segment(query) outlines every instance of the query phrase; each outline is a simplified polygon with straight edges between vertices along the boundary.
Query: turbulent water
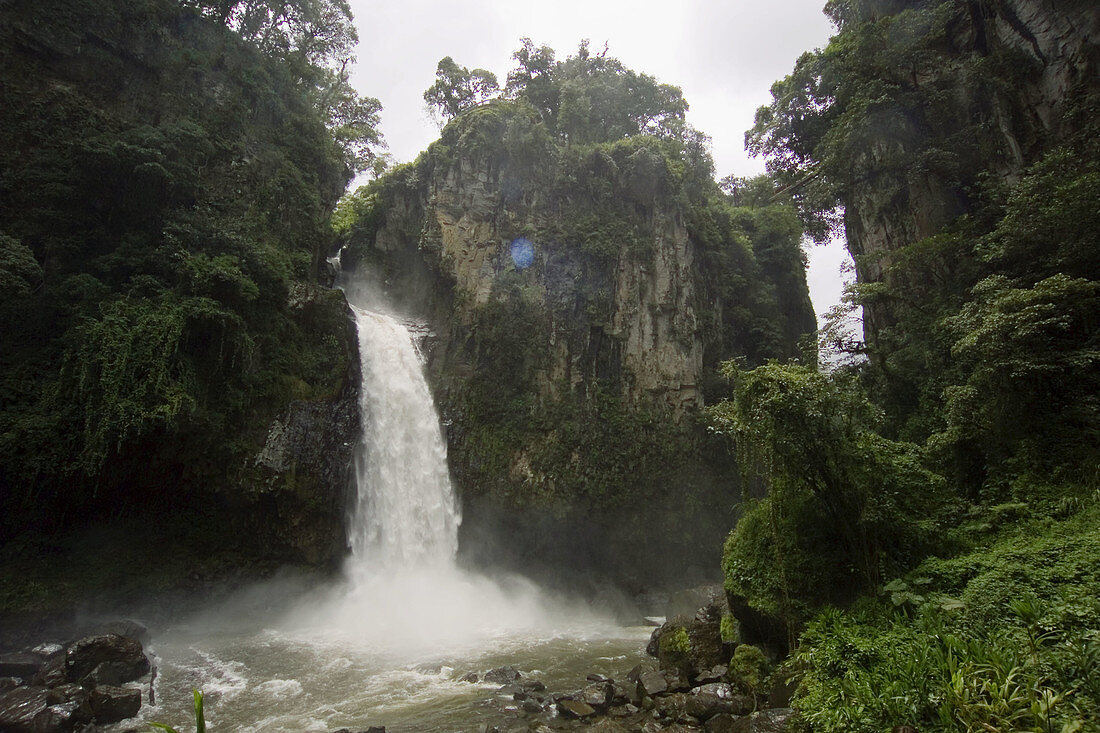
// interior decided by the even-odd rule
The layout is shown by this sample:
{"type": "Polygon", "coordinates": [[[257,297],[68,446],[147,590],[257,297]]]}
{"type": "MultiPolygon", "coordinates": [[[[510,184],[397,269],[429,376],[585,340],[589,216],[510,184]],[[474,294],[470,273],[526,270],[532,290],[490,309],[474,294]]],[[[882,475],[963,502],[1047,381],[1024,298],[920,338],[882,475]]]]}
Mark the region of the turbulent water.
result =
{"type": "Polygon", "coordinates": [[[144,708],[142,717],[182,726],[189,718],[190,689],[195,686],[207,694],[207,716],[214,730],[271,731],[319,731],[385,725],[389,731],[472,730],[482,723],[522,717],[513,702],[496,694],[497,685],[460,682],[462,675],[509,664],[544,681],[553,690],[575,690],[592,671],[619,676],[639,660],[648,628],[623,628],[579,602],[542,591],[533,581],[518,577],[489,577],[463,570],[455,562],[460,515],[447,468],[446,448],[414,338],[406,325],[362,288],[347,288],[356,312],[363,367],[362,409],[364,432],[356,453],[357,503],[348,527],[352,550],[340,582],[317,586],[289,578],[246,589],[229,601],[155,636],[151,647],[160,671],[156,683],[157,705],[144,708]]]}

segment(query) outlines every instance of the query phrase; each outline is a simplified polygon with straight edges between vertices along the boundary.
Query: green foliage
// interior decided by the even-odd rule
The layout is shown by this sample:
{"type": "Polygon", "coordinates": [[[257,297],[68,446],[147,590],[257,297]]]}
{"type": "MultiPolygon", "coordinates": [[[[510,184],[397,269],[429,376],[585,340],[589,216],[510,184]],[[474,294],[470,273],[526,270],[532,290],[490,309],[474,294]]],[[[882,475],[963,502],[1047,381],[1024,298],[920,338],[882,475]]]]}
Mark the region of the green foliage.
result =
{"type": "Polygon", "coordinates": [[[1100,648],[1100,609],[1092,592],[1100,562],[1100,547],[1096,543],[1097,513],[1092,511],[1068,521],[1045,524],[1033,521],[1008,530],[995,544],[948,560],[930,560],[894,584],[895,588],[921,586],[923,597],[912,596],[902,615],[868,599],[849,612],[825,610],[806,628],[797,657],[806,670],[796,705],[815,731],[876,731],[905,723],[926,731],[1016,730],[1099,730],[1096,701],[1100,686],[1096,663],[1100,648]]]}
{"type": "Polygon", "coordinates": [[[483,69],[470,70],[457,65],[451,57],[447,56],[439,61],[436,72],[436,80],[423,95],[425,101],[431,110],[440,116],[444,122],[456,116],[464,110],[483,104],[500,90],[495,74],[483,69]]]}
{"type": "Polygon", "coordinates": [[[772,363],[744,372],[730,362],[724,368],[734,383],[733,398],[707,409],[713,429],[732,438],[744,475],[743,486],[762,478],[769,494],[762,500],[750,502],[726,546],[723,562],[727,591],[744,596],[751,606],[783,620],[791,638],[811,610],[825,602],[841,600],[855,590],[875,587],[883,575],[912,566],[928,548],[936,512],[941,511],[942,479],[922,468],[918,446],[890,441],[872,432],[879,415],[855,384],[838,375],[826,375],[798,365],[772,363]]]}
{"type": "Polygon", "coordinates": [[[0,110],[8,144],[0,154],[0,285],[0,312],[9,326],[0,345],[0,483],[6,502],[2,529],[79,522],[136,508],[165,506],[221,492],[243,498],[251,489],[241,472],[272,418],[290,400],[330,396],[346,372],[348,335],[342,304],[324,299],[309,282],[316,279],[332,236],[328,214],[353,171],[369,163],[378,144],[377,103],[353,95],[343,65],[355,37],[346,2],[290,3],[48,2],[5,7],[5,33],[17,26],[26,43],[3,42],[0,77],[7,103],[0,110]]]}
{"type": "Polygon", "coordinates": [[[758,647],[748,644],[740,644],[735,649],[731,660],[728,666],[728,678],[731,684],[742,694],[753,695],[761,691],[768,674],[768,665],[764,654],[758,647]]]}

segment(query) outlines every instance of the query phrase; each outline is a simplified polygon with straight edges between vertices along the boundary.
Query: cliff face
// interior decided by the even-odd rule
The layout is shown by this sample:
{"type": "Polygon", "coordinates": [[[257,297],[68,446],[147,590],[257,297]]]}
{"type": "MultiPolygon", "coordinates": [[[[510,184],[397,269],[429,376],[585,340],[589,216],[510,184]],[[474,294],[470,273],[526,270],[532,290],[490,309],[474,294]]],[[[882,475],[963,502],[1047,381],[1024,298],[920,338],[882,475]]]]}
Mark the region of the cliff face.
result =
{"type": "MultiPolygon", "coordinates": [[[[358,261],[379,271],[391,296],[431,325],[428,369],[447,428],[451,463],[464,503],[464,550],[509,533],[516,561],[561,560],[576,554],[577,563],[621,572],[625,566],[652,571],[663,553],[669,572],[689,551],[729,531],[738,494],[724,451],[697,427],[696,416],[709,390],[719,389],[718,362],[739,355],[753,360],[797,354],[795,335],[814,330],[795,222],[784,207],[767,207],[767,214],[726,206],[712,181],[708,199],[677,171],[673,155],[654,139],[635,139],[565,151],[552,148],[509,150],[503,144],[469,145],[470,131],[525,120],[521,106],[497,102],[459,117],[422,159],[378,182],[363,198],[358,228],[351,231],[344,265],[358,261]],[[778,298],[774,271],[795,282],[800,290],[778,298]],[[642,530],[642,515],[666,517],[665,525],[642,530]],[[654,541],[643,550],[633,546],[645,533],[654,541]]],[[[713,557],[696,561],[716,568],[713,557]]]]}
{"type": "MultiPolygon", "coordinates": [[[[852,180],[843,198],[848,246],[855,259],[860,283],[881,282],[892,263],[892,253],[936,233],[957,217],[972,210],[974,190],[984,174],[1011,184],[1045,149],[1074,131],[1064,115],[1073,100],[1100,90],[1100,8],[1089,2],[1054,3],[1037,0],[997,0],[942,3],[911,2],[894,4],[885,14],[926,12],[928,19],[915,24],[920,42],[905,37],[906,25],[899,14],[891,41],[896,55],[919,45],[926,56],[911,65],[880,69],[884,79],[909,74],[899,85],[892,104],[879,101],[867,109],[867,134],[851,159],[852,180]]],[[[865,311],[865,336],[872,345],[896,320],[890,302],[869,302],[865,311]]]]}

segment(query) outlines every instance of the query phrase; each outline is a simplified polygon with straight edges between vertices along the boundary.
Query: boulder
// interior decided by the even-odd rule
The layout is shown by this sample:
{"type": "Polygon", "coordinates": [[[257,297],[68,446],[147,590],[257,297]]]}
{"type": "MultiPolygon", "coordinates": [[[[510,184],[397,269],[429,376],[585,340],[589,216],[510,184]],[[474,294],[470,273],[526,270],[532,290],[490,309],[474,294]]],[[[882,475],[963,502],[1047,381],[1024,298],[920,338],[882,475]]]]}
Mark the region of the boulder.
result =
{"type": "Polygon", "coordinates": [[[610,705],[612,697],[612,685],[606,681],[596,682],[585,687],[581,694],[581,699],[589,705],[596,709],[601,711],[606,709],[610,705]]]}
{"type": "Polygon", "coordinates": [[[39,685],[51,688],[66,684],[69,680],[67,675],[66,662],[66,658],[64,654],[59,654],[47,660],[42,666],[32,680],[32,684],[39,685]]]}
{"type": "Polygon", "coordinates": [[[713,617],[703,609],[698,617],[677,616],[656,629],[647,648],[649,653],[656,639],[656,655],[661,668],[675,672],[690,679],[697,679],[699,675],[707,675],[712,670],[728,661],[725,655],[721,636],[720,615],[713,617]]]}
{"type": "Polygon", "coordinates": [[[102,679],[109,684],[108,677],[123,682],[134,680],[149,672],[150,666],[148,658],[144,655],[141,643],[135,639],[124,637],[114,634],[104,634],[84,638],[76,642],[68,649],[65,659],[66,673],[69,680],[83,683],[84,678],[95,672],[93,683],[98,679],[102,679]]]}
{"type": "Polygon", "coordinates": [[[542,703],[533,698],[527,698],[522,701],[521,706],[524,711],[530,713],[540,713],[544,711],[542,703]]]}
{"type": "Polygon", "coordinates": [[[675,592],[668,599],[665,616],[670,619],[677,616],[694,616],[702,609],[706,607],[725,604],[724,590],[721,584],[713,584],[711,585],[703,585],[675,592]]]}
{"type": "Polygon", "coordinates": [[[137,640],[143,644],[148,643],[149,639],[149,629],[142,623],[132,619],[117,619],[100,625],[96,631],[97,635],[108,634],[112,634],[137,640]]]}
{"type": "Polygon", "coordinates": [[[747,733],[749,728],[749,719],[746,717],[723,713],[715,716],[706,721],[705,726],[706,733],[747,733]]]}
{"type": "Polygon", "coordinates": [[[78,702],[68,702],[49,706],[38,712],[34,717],[33,724],[35,733],[68,733],[76,728],[79,724],[88,722],[90,718],[78,702]]]}
{"type": "Polygon", "coordinates": [[[13,689],[24,684],[24,680],[22,678],[14,677],[0,677],[0,693],[13,689]]]}
{"type": "Polygon", "coordinates": [[[789,724],[794,714],[794,710],[790,708],[774,708],[753,713],[748,717],[749,722],[748,733],[786,733],[790,728],[789,724]]]}
{"type": "Polygon", "coordinates": [[[662,718],[672,721],[677,721],[684,722],[689,714],[687,711],[687,704],[691,696],[685,693],[672,693],[654,699],[655,709],[662,718]]]}
{"type": "Polygon", "coordinates": [[[93,715],[96,722],[100,724],[116,722],[136,716],[141,707],[141,695],[140,690],[107,685],[102,685],[92,690],[90,698],[93,715]]]}
{"type": "Polygon", "coordinates": [[[512,666],[501,666],[486,672],[483,678],[484,682],[504,685],[514,682],[522,677],[521,673],[512,666]]]}
{"type": "Polygon", "coordinates": [[[21,686],[0,694],[0,731],[7,733],[33,733],[35,716],[47,707],[46,688],[38,686],[21,686]]]}
{"type": "Polygon", "coordinates": [[[668,691],[668,683],[663,674],[657,671],[649,671],[641,674],[638,679],[637,684],[637,691],[639,696],[644,697],[650,697],[664,693],[668,691]]]}
{"type": "Polygon", "coordinates": [[[705,721],[719,714],[732,712],[732,692],[725,697],[710,691],[700,691],[696,688],[689,696],[685,708],[687,713],[701,721],[705,721]]]}
{"type": "Polygon", "coordinates": [[[0,653],[0,677],[16,677],[29,680],[35,675],[45,662],[45,658],[37,654],[25,652],[0,653]]]}
{"type": "Polygon", "coordinates": [[[477,683],[479,680],[479,675],[475,672],[470,671],[458,679],[460,682],[471,683],[477,683]]]}
{"type": "Polygon", "coordinates": [[[64,652],[64,646],[58,643],[48,642],[37,645],[31,651],[32,653],[37,654],[45,658],[49,658],[64,652]]]}
{"type": "Polygon", "coordinates": [[[696,677],[697,682],[703,684],[719,682],[725,678],[728,672],[728,665],[721,664],[713,667],[700,673],[696,677]]]}
{"type": "Polygon", "coordinates": [[[581,719],[590,717],[596,714],[597,711],[589,704],[581,700],[575,700],[566,698],[557,701],[557,707],[559,714],[566,718],[581,719]]]}

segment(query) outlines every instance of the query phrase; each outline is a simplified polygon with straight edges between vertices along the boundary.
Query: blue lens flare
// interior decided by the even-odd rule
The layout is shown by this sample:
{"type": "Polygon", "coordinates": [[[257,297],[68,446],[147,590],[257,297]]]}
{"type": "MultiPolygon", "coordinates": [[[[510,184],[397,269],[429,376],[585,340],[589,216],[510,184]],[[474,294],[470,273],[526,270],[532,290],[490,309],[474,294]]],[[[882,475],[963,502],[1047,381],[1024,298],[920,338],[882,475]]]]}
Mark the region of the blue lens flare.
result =
{"type": "Polygon", "coordinates": [[[534,243],[525,237],[521,237],[512,241],[510,248],[510,253],[517,270],[522,270],[532,265],[534,261],[534,243]]]}

